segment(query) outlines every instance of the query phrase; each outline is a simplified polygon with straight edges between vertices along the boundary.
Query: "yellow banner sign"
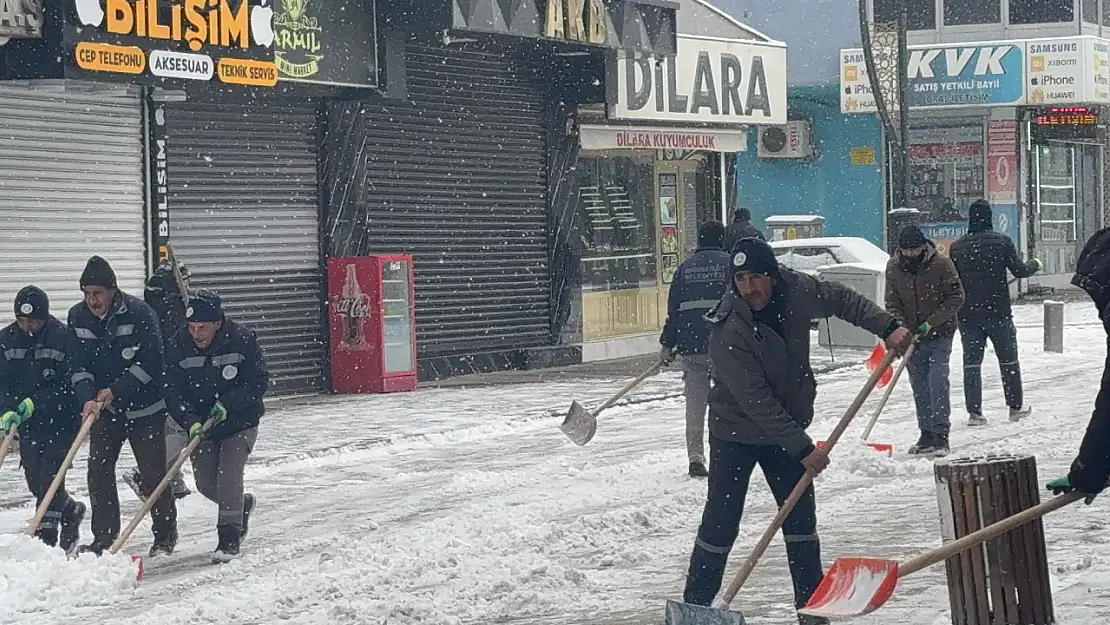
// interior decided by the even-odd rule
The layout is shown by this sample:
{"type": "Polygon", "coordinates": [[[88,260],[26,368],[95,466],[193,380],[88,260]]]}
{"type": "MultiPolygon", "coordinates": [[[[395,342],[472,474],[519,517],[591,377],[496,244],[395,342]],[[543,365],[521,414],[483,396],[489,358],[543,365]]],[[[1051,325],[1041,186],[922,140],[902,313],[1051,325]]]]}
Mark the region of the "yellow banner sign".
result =
{"type": "Polygon", "coordinates": [[[230,58],[223,58],[219,60],[217,74],[223,83],[253,86],[273,87],[277,83],[278,77],[277,68],[273,62],[230,58]]]}
{"type": "Polygon", "coordinates": [[[80,42],[75,49],[75,58],[78,66],[87,71],[97,71],[130,74],[142,74],[146,66],[146,59],[145,54],[140,48],[132,46],[127,47],[100,43],[80,42]]]}

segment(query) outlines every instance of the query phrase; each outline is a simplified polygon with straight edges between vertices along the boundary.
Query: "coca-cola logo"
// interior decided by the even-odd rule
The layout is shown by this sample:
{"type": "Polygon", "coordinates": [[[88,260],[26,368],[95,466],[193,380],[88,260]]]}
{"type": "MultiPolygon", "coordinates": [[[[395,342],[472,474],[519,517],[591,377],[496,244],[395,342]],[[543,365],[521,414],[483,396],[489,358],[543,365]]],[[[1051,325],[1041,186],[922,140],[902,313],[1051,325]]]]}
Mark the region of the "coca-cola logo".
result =
{"type": "Polygon", "coordinates": [[[364,294],[356,298],[341,298],[336,303],[336,311],[338,315],[354,318],[362,318],[370,316],[370,306],[368,297],[364,294]]]}

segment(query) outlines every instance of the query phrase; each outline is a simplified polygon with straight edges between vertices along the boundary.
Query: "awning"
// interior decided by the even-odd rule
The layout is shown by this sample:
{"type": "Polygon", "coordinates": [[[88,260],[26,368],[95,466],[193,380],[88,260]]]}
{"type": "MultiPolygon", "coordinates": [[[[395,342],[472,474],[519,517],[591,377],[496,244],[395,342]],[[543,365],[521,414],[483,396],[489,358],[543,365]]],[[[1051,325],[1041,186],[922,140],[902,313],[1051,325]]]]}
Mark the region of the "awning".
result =
{"type": "Polygon", "coordinates": [[[579,126],[580,144],[583,150],[631,149],[638,150],[694,150],[730,153],[747,151],[748,139],[747,127],[728,129],[667,128],[657,127],[591,125],[585,124],[579,126]]]}

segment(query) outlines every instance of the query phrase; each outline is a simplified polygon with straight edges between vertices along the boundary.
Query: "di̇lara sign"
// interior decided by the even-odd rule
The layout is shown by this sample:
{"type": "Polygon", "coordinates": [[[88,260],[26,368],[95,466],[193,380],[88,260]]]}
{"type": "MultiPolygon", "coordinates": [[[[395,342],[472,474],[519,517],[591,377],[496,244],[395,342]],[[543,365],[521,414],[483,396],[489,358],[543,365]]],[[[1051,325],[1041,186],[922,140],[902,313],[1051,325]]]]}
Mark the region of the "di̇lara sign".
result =
{"type": "Polygon", "coordinates": [[[357,87],[378,86],[378,73],[374,0],[281,0],[281,5],[274,19],[274,60],[282,81],[357,87]]]}
{"type": "Polygon", "coordinates": [[[64,0],[71,5],[65,29],[66,48],[70,55],[66,76],[162,85],[217,82],[234,85],[272,87],[279,78],[273,59],[273,17],[275,0],[64,0]]]}
{"type": "Polygon", "coordinates": [[[626,51],[615,52],[608,63],[609,117],[613,119],[676,121],[722,123],[784,124],[787,120],[787,100],[786,45],[779,43],[764,43],[685,36],[677,36],[677,55],[657,57],[626,51]]]}

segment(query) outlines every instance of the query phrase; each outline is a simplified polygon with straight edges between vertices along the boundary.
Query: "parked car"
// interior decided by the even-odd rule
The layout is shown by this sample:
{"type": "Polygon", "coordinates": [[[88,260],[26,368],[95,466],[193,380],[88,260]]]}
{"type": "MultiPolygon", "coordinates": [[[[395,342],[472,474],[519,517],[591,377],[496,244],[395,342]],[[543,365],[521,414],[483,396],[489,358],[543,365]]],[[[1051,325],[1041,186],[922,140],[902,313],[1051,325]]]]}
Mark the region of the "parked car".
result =
{"type": "Polygon", "coordinates": [[[863,264],[875,267],[881,271],[885,269],[889,256],[884,250],[865,239],[858,237],[823,237],[817,238],[786,240],[769,242],[780,263],[792,269],[812,275],[818,275],[817,269],[824,266],[842,264],[863,264]]]}

